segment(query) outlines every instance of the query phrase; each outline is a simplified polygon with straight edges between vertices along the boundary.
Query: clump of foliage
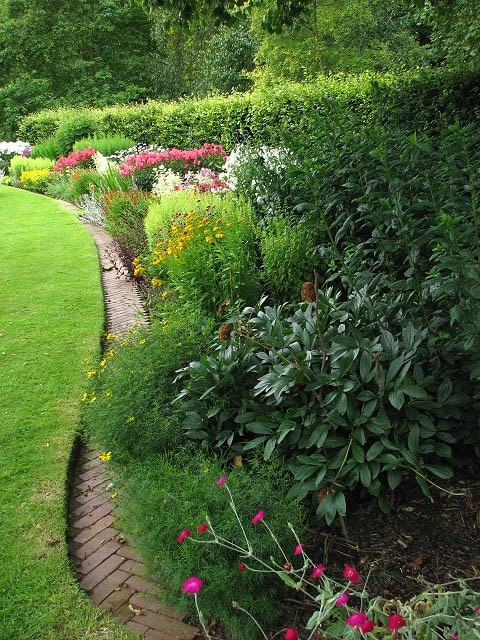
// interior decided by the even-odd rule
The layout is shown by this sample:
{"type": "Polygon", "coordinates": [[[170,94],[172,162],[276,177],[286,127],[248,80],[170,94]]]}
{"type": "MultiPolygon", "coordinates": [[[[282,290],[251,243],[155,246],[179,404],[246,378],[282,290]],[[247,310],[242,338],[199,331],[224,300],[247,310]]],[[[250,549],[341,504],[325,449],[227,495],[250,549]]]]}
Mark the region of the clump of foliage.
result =
{"type": "Polygon", "coordinates": [[[73,149],[74,143],[79,140],[86,137],[91,136],[95,133],[95,121],[93,117],[87,114],[80,113],[72,115],[59,125],[58,129],[55,136],[55,143],[59,154],[66,157],[73,149]]]}
{"type": "Polygon", "coordinates": [[[52,137],[42,142],[36,143],[33,147],[31,152],[30,157],[35,158],[47,158],[51,160],[56,161],[60,155],[58,151],[56,143],[55,138],[52,137]]]}
{"type": "MultiPolygon", "coordinates": [[[[166,580],[165,588],[161,590],[161,597],[190,614],[196,614],[193,598],[181,594],[182,583],[188,576],[202,575],[204,586],[202,593],[202,608],[206,617],[219,620],[228,627],[233,638],[253,640],[258,637],[258,628],[247,616],[239,614],[232,606],[232,601],[239,601],[247,609],[253,610],[271,628],[284,614],[282,604],[286,590],[282,582],[274,576],[259,572],[243,572],[236,552],[209,544],[193,545],[188,535],[190,526],[192,535],[202,539],[201,532],[207,517],[218,524],[218,534],[225,538],[239,538],[242,534],[238,520],[228,507],[228,494],[216,484],[225,472],[220,460],[201,448],[189,446],[179,449],[171,454],[151,459],[148,463],[130,466],[127,470],[124,507],[128,523],[138,541],[151,570],[166,580]],[[200,526],[199,535],[194,531],[200,526]]],[[[271,536],[266,536],[261,527],[252,523],[252,518],[262,505],[266,505],[270,523],[278,533],[280,542],[293,553],[295,545],[287,523],[292,523],[302,536],[305,525],[305,510],[285,495],[288,487],[288,479],[281,465],[254,461],[247,467],[238,466],[228,475],[228,482],[237,496],[236,507],[253,545],[267,557],[273,556],[282,559],[277,544],[271,536]]]]}
{"type": "Polygon", "coordinates": [[[102,199],[102,203],[105,214],[105,227],[107,231],[122,247],[125,258],[128,264],[137,256],[145,251],[147,242],[143,224],[148,208],[148,197],[141,191],[137,190],[115,191],[105,191],[102,199]]]}
{"type": "Polygon", "coordinates": [[[133,139],[122,136],[110,136],[106,137],[95,137],[83,138],[75,142],[73,146],[73,151],[84,150],[82,149],[91,148],[105,156],[109,156],[118,152],[119,151],[128,149],[135,146],[135,142],[133,139]]]}

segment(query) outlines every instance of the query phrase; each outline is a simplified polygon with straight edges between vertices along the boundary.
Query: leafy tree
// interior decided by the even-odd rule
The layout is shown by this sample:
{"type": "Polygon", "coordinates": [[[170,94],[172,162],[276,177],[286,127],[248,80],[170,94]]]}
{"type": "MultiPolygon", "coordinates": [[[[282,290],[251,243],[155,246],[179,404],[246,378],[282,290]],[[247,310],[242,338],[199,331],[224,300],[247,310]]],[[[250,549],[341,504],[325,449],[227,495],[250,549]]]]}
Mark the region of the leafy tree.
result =
{"type": "Polygon", "coordinates": [[[64,105],[89,105],[100,106],[111,103],[142,99],[152,95],[151,70],[151,58],[155,45],[151,35],[151,21],[134,0],[126,0],[120,3],[108,0],[54,0],[48,3],[37,0],[0,0],[0,87],[0,116],[6,130],[11,130],[16,118],[33,109],[64,105]]]}

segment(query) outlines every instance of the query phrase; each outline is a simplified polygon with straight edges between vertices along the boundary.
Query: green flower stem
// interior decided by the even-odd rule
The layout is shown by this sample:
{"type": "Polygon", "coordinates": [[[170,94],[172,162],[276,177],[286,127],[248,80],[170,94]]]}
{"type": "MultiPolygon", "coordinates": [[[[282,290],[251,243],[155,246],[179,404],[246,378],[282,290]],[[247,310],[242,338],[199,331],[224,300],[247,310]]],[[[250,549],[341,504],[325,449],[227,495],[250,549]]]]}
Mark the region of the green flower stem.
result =
{"type": "Polygon", "coordinates": [[[232,602],[232,606],[240,611],[241,611],[250,617],[252,621],[253,621],[260,631],[265,639],[266,640],[268,640],[268,638],[261,626],[252,614],[248,611],[243,608],[236,602],[232,602]]]}
{"type": "Polygon", "coordinates": [[[208,630],[206,626],[203,614],[200,609],[198,604],[197,593],[195,593],[194,596],[195,604],[197,612],[198,617],[201,625],[206,636],[207,640],[211,640],[211,636],[209,635],[208,630]]]}

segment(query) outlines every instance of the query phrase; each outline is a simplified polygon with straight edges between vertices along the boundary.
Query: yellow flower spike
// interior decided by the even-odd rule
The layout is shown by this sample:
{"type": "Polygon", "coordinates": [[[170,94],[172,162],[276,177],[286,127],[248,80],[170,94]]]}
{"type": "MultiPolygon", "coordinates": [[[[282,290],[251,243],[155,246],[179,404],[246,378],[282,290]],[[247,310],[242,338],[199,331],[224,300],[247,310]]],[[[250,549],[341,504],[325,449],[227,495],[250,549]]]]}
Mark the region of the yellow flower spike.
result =
{"type": "Polygon", "coordinates": [[[111,451],[107,452],[101,452],[99,456],[99,459],[102,461],[107,461],[111,460],[111,451]]]}

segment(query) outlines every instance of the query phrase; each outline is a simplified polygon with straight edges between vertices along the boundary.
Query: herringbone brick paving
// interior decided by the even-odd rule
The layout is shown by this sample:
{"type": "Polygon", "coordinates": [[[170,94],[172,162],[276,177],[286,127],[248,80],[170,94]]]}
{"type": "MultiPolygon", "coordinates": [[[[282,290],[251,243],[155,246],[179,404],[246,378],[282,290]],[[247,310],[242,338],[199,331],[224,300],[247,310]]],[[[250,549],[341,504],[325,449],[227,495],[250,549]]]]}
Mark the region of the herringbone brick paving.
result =
{"type": "MultiPolygon", "coordinates": [[[[105,464],[100,460],[98,451],[82,442],[73,473],[68,514],[68,533],[70,556],[80,584],[92,602],[113,615],[118,620],[140,636],[153,640],[193,640],[199,637],[199,629],[183,622],[181,614],[161,604],[155,596],[157,589],[157,584],[147,577],[144,563],[134,547],[133,541],[115,528],[115,504],[109,475],[105,464]]],[[[106,331],[120,335],[137,325],[148,323],[146,312],[136,288],[130,283],[127,270],[121,263],[115,243],[102,228],[84,221],[96,244],[102,271],[102,283],[105,305],[106,331]]],[[[68,203],[61,203],[70,208],[76,208],[68,203]]]]}

